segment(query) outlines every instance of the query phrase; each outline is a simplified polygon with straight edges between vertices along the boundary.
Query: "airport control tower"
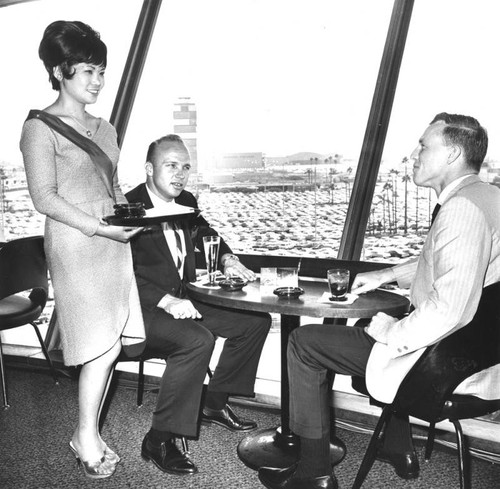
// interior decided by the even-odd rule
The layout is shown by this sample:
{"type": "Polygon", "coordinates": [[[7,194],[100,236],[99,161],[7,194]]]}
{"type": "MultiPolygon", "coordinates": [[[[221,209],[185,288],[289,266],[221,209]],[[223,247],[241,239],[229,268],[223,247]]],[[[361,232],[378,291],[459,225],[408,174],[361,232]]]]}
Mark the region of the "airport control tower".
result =
{"type": "Polygon", "coordinates": [[[191,97],[180,97],[174,104],[174,109],[173,113],[174,121],[174,133],[180,136],[185,143],[190,153],[192,167],[191,174],[198,174],[197,141],[197,113],[195,103],[191,101],[191,97]]]}

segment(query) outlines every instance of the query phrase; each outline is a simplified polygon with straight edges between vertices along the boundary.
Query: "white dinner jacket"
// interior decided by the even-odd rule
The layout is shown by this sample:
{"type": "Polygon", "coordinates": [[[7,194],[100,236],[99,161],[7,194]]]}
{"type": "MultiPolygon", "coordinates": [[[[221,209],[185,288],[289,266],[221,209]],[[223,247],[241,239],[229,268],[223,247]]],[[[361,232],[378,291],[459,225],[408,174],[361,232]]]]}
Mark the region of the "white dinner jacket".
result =
{"type": "MultiPolygon", "coordinates": [[[[368,360],[366,376],[367,387],[373,398],[386,403],[392,402],[402,380],[427,347],[469,323],[476,312],[483,287],[500,281],[500,189],[481,181],[477,175],[472,175],[461,182],[445,200],[430,230],[419,258],[393,268],[400,287],[408,287],[411,281],[410,299],[416,310],[390,327],[387,344],[376,342],[368,360]]],[[[466,393],[487,399],[500,398],[500,366],[495,366],[471,377],[461,384],[455,392],[466,393]]]]}

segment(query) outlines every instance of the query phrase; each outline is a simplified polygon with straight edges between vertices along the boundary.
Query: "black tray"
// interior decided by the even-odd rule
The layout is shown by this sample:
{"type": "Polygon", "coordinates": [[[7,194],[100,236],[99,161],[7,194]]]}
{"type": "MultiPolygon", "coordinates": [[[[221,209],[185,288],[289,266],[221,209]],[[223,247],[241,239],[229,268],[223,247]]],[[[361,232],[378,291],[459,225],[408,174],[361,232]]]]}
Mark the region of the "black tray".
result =
{"type": "Polygon", "coordinates": [[[200,212],[196,210],[193,212],[178,214],[173,214],[160,216],[148,217],[123,217],[114,215],[106,216],[102,219],[108,223],[108,224],[118,226],[129,226],[138,227],[154,225],[183,219],[190,217],[194,217],[200,212]]]}

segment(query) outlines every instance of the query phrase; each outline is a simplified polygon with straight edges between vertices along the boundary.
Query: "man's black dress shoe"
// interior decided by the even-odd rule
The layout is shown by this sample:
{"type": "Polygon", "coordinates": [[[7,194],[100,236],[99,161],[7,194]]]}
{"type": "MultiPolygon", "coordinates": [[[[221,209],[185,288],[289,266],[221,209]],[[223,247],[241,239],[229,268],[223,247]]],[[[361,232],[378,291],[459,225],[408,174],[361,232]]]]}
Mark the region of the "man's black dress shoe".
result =
{"type": "Polygon", "coordinates": [[[175,443],[175,438],[162,442],[159,446],[152,443],[147,433],[142,444],[141,454],[143,459],[147,461],[151,461],[161,470],[170,474],[183,475],[188,475],[197,473],[198,469],[190,459],[188,453],[179,451],[175,443]]]}
{"type": "Polygon", "coordinates": [[[395,469],[396,474],[403,479],[408,480],[417,478],[419,475],[419,462],[415,451],[405,452],[399,453],[390,451],[384,448],[382,444],[380,443],[377,448],[377,454],[376,458],[377,460],[391,464],[395,469]]]}
{"type": "Polygon", "coordinates": [[[347,451],[345,443],[341,439],[336,436],[332,436],[330,440],[330,459],[333,466],[337,465],[344,459],[347,451]]]}
{"type": "Polygon", "coordinates": [[[264,486],[269,489],[338,489],[338,483],[336,478],[332,475],[313,478],[294,478],[293,475],[296,469],[296,465],[291,466],[291,467],[284,469],[265,467],[259,469],[258,474],[259,479],[264,486]]]}
{"type": "Polygon", "coordinates": [[[220,410],[216,410],[206,407],[203,408],[202,417],[202,423],[214,423],[224,427],[232,431],[244,432],[254,430],[257,426],[256,422],[242,420],[234,413],[230,407],[226,404],[224,408],[220,410]]]}

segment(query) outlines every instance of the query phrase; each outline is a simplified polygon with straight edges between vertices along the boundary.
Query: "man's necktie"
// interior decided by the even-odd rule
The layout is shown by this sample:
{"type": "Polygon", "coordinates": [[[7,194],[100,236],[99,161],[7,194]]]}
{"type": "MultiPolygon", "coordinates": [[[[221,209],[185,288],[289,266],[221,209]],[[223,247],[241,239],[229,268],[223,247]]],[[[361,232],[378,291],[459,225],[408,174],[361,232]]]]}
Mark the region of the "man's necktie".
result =
{"type": "Polygon", "coordinates": [[[441,205],[440,204],[436,204],[432,213],[431,222],[431,227],[441,207],[441,205]]]}
{"type": "Polygon", "coordinates": [[[182,266],[183,254],[183,249],[181,237],[180,233],[181,231],[177,225],[178,224],[174,224],[173,228],[176,241],[177,253],[177,266],[179,273],[180,271],[182,266]]]}

